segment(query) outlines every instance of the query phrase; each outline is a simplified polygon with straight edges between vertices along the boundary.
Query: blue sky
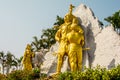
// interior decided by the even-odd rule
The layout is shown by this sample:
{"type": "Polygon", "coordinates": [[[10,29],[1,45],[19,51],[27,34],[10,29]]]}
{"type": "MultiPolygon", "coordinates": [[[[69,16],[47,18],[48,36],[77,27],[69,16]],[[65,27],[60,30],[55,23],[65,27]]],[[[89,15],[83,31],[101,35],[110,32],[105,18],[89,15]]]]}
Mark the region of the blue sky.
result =
{"type": "Polygon", "coordinates": [[[64,16],[67,12],[70,4],[72,4],[77,7],[78,6],[82,3],[86,5],[92,9],[96,17],[105,24],[108,24],[103,19],[111,15],[115,12],[119,10],[120,10],[120,0],[0,0],[0,51],[4,51],[5,53],[8,51],[9,51],[17,57],[19,57],[23,55],[27,43],[31,43],[32,39],[33,41],[33,36],[37,36],[39,38],[42,32],[40,32],[44,29],[52,27],[52,26],[55,21],[57,15],[64,17],[64,16]]]}

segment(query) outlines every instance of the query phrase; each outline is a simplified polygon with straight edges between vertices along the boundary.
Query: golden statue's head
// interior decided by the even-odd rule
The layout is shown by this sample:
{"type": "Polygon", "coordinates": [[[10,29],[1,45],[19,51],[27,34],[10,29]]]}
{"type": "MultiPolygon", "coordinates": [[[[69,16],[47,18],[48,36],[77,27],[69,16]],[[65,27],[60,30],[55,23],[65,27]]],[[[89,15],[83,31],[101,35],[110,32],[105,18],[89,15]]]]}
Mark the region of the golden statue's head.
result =
{"type": "Polygon", "coordinates": [[[31,50],[31,45],[29,44],[27,44],[26,49],[31,50]]]}
{"type": "Polygon", "coordinates": [[[74,17],[75,17],[72,13],[72,11],[74,7],[71,3],[70,5],[69,12],[65,15],[64,20],[66,22],[71,22],[71,24],[74,17]]]}
{"type": "Polygon", "coordinates": [[[64,19],[65,23],[68,22],[72,22],[73,16],[74,15],[72,15],[68,13],[68,14],[65,15],[64,19]]]}

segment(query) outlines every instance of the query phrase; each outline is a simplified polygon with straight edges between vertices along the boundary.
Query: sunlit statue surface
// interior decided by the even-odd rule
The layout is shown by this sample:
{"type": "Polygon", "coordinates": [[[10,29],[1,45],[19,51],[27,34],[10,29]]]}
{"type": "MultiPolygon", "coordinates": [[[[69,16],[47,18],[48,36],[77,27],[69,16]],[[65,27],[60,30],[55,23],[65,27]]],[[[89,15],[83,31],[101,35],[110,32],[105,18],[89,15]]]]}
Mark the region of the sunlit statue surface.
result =
{"type": "Polygon", "coordinates": [[[22,61],[24,71],[25,70],[32,70],[32,57],[34,57],[34,54],[31,50],[31,45],[27,44],[24,54],[22,61]]]}
{"type": "Polygon", "coordinates": [[[63,64],[64,58],[65,55],[69,56],[68,57],[71,70],[72,71],[74,71],[81,70],[82,62],[82,48],[84,44],[84,37],[82,28],[78,25],[78,20],[72,13],[72,9],[75,7],[71,5],[70,4],[69,12],[65,15],[64,20],[64,22],[60,27],[55,36],[55,39],[59,42],[60,46],[59,44],[58,54],[57,69],[55,74],[59,74],[61,72],[61,68],[63,64]]]}

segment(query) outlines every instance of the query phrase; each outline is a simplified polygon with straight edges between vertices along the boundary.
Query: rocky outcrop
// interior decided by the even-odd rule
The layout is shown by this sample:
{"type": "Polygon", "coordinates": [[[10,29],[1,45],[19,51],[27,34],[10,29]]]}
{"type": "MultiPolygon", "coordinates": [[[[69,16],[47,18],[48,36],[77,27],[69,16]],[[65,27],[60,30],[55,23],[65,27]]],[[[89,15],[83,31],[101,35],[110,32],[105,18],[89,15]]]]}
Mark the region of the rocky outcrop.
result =
{"type": "Polygon", "coordinates": [[[41,72],[46,74],[49,75],[51,73],[55,72],[57,63],[57,56],[55,54],[58,48],[59,44],[57,43],[53,45],[52,46],[49,51],[49,52],[46,53],[45,57],[45,61],[44,61],[42,66],[41,67],[41,72]]]}
{"type": "Polygon", "coordinates": [[[73,14],[77,17],[78,17],[80,24],[84,31],[85,41],[85,48],[90,48],[90,50],[86,51],[84,51],[83,56],[83,65],[88,66],[92,67],[91,66],[92,62],[93,62],[95,49],[96,49],[95,36],[97,36],[101,31],[101,26],[98,19],[97,20],[97,16],[96,18],[93,12],[90,8],[83,4],[82,4],[76,8],[73,14]],[[88,63],[89,61],[89,65],[88,63]]]}
{"type": "MultiPolygon", "coordinates": [[[[46,53],[45,58],[45,60],[42,66],[41,67],[41,72],[47,74],[48,75],[52,75],[50,74],[55,73],[57,65],[57,50],[59,45],[58,41],[57,43],[51,46],[50,51],[46,53]]],[[[64,72],[68,70],[69,68],[68,61],[68,57],[66,56],[65,55],[63,65],[61,71],[64,72]]]]}
{"type": "Polygon", "coordinates": [[[100,27],[101,29],[101,26],[97,17],[96,18],[93,12],[90,8],[83,4],[80,4],[80,6],[78,6],[75,10],[73,14],[77,17],[78,17],[80,24],[81,25],[84,27],[82,28],[86,27],[84,28],[90,28],[88,29],[87,29],[84,31],[88,33],[89,31],[89,29],[91,29],[94,37],[95,36],[101,31],[100,27]]]}
{"type": "Polygon", "coordinates": [[[113,28],[112,26],[109,26],[105,28],[101,31],[102,32],[95,37],[96,47],[95,54],[94,52],[95,56],[94,61],[93,60],[92,66],[94,67],[98,65],[105,67],[109,69],[116,66],[116,65],[120,64],[120,36],[117,34],[116,33],[113,28]]]}

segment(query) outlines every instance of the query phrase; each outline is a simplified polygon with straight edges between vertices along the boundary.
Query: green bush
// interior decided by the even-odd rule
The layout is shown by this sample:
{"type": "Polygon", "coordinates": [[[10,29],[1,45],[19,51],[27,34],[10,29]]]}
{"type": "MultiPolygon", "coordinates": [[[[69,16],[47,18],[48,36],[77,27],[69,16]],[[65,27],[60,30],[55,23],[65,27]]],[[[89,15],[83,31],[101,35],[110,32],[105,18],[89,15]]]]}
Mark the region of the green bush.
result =
{"type": "Polygon", "coordinates": [[[15,71],[14,71],[8,74],[7,76],[7,80],[33,80],[34,79],[33,75],[34,75],[33,71],[21,70],[17,70],[15,71]]]}
{"type": "Polygon", "coordinates": [[[109,70],[105,69],[107,68],[102,68],[99,66],[97,66],[97,67],[93,69],[87,68],[85,68],[85,70],[81,72],[82,71],[74,72],[65,72],[60,74],[56,79],[57,80],[120,80],[120,65],[118,65],[118,66],[109,70]]]}
{"type": "Polygon", "coordinates": [[[47,76],[47,74],[43,74],[42,72],[40,76],[40,71],[39,69],[34,69],[33,71],[21,70],[12,71],[12,72],[6,75],[0,74],[0,80],[37,80],[35,79],[39,80],[37,79],[41,80],[44,80],[47,76]]]}
{"type": "Polygon", "coordinates": [[[107,68],[100,68],[102,67],[98,66],[97,67],[92,69],[88,68],[84,68],[86,69],[84,71],[72,72],[66,72],[62,73],[56,77],[54,78],[55,77],[48,79],[46,74],[41,73],[41,74],[40,76],[36,78],[36,77],[35,75],[40,73],[40,70],[39,69],[35,69],[32,71],[20,70],[14,71],[6,75],[0,74],[0,80],[37,80],[35,79],[44,80],[120,80],[120,65],[118,65],[118,66],[109,70],[105,69],[107,68]]]}
{"type": "Polygon", "coordinates": [[[41,73],[40,80],[47,80],[46,77],[47,79],[47,74],[41,73]]]}
{"type": "Polygon", "coordinates": [[[6,80],[6,75],[0,73],[0,80],[6,80]]]}
{"type": "Polygon", "coordinates": [[[40,73],[40,69],[38,68],[36,68],[32,71],[35,73],[40,73]]]}

